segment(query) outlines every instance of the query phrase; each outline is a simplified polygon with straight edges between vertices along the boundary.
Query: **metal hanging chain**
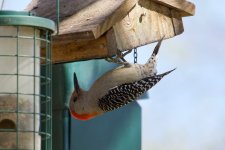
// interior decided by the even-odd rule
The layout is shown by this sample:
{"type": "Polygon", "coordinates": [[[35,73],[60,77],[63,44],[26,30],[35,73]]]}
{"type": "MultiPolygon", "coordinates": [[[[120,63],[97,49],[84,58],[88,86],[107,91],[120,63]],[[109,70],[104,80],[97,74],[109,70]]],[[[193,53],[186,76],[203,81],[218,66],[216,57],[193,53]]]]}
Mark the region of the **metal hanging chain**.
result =
{"type": "Polygon", "coordinates": [[[134,64],[137,63],[137,59],[138,55],[137,52],[137,48],[134,48],[134,53],[133,54],[134,60],[134,64]]]}

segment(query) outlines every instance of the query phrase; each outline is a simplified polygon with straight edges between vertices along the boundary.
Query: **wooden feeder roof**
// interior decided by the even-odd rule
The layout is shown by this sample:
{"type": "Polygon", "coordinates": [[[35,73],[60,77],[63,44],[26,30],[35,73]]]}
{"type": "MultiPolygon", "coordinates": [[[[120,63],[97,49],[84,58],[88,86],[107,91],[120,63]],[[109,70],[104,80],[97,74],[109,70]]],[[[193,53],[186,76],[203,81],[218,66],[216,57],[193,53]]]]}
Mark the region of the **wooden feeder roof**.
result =
{"type": "MultiPolygon", "coordinates": [[[[60,0],[59,17],[60,15],[59,33],[53,37],[53,61],[54,63],[100,58],[110,56],[116,53],[117,49],[123,50],[130,49],[157,41],[164,36],[168,38],[181,34],[183,31],[182,17],[194,15],[195,8],[194,4],[185,0],[118,0],[114,1],[110,0],[76,0],[72,1],[64,0],[60,0]]],[[[26,10],[34,12],[39,16],[51,19],[57,22],[57,9],[55,0],[34,0],[27,6],[26,10]]]]}

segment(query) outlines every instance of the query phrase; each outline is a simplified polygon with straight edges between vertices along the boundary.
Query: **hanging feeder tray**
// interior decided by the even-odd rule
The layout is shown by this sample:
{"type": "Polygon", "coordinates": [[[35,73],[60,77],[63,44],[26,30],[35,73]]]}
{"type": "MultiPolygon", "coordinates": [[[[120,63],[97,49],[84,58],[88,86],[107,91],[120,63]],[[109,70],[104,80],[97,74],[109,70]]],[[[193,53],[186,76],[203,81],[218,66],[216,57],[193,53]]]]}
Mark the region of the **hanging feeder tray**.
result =
{"type": "Polygon", "coordinates": [[[60,0],[58,10],[57,8],[55,0],[33,0],[28,6],[26,10],[34,12],[39,16],[45,17],[53,20],[57,22],[58,14],[60,18],[59,27],[59,33],[53,37],[53,50],[52,55],[53,63],[58,63],[91,59],[98,58],[102,58],[114,55],[117,49],[122,50],[131,49],[157,41],[163,37],[170,38],[180,34],[184,31],[182,20],[182,17],[191,16],[195,14],[195,8],[194,4],[185,0],[120,0],[116,1],[108,0],[87,0],[89,1],[78,0],[72,1],[60,0]]]}

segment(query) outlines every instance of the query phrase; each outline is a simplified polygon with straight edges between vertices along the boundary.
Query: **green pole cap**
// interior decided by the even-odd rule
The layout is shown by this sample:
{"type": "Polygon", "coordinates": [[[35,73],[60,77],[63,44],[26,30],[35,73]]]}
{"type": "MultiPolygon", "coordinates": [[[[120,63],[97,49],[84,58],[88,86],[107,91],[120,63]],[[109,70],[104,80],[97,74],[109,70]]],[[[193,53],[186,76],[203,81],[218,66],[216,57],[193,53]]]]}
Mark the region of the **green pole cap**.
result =
{"type": "Polygon", "coordinates": [[[54,32],[55,30],[55,23],[51,20],[44,18],[35,16],[33,13],[25,11],[0,11],[0,26],[31,26],[46,29],[51,30],[49,31],[54,32]]]}

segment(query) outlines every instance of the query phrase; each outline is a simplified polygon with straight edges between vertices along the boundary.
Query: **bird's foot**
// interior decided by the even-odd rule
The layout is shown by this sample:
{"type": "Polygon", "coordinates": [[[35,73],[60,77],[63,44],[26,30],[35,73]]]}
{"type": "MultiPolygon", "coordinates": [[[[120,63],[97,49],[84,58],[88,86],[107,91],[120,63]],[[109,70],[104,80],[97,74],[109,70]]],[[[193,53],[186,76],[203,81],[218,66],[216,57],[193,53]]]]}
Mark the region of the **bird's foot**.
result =
{"type": "Polygon", "coordinates": [[[117,49],[117,53],[115,57],[109,57],[105,59],[106,61],[119,64],[122,65],[126,66],[124,67],[129,67],[130,65],[130,64],[124,57],[128,54],[132,52],[132,50],[128,50],[123,53],[122,51],[118,50],[117,49]]]}
{"type": "Polygon", "coordinates": [[[109,62],[118,64],[123,65],[125,65],[130,64],[126,61],[125,63],[121,58],[115,57],[107,57],[105,60],[109,62]]]}

